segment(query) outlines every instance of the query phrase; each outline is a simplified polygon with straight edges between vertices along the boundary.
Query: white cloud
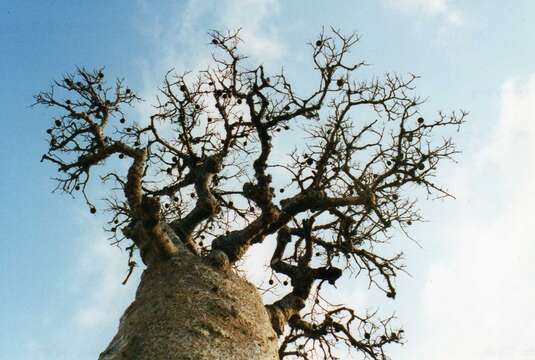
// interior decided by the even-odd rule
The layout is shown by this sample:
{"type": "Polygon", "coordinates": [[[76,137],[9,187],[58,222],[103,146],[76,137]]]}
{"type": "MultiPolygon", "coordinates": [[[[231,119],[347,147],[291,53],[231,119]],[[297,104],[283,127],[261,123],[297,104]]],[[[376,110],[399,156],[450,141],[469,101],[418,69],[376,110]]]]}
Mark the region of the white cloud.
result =
{"type": "Polygon", "coordinates": [[[43,328],[47,329],[46,334],[42,334],[35,338],[29,337],[21,346],[27,359],[53,359],[57,360],[70,359],[94,359],[107,345],[117,330],[120,317],[130,302],[134,300],[135,288],[139,282],[140,268],[134,273],[125,287],[121,283],[127,272],[127,254],[110,244],[101,228],[102,224],[85,211],[77,214],[76,220],[82,235],[70,244],[74,254],[79,254],[73,258],[71,266],[59,280],[66,284],[63,288],[64,296],[68,297],[70,305],[65,308],[50,309],[42,314],[41,319],[36,319],[36,332],[43,328]]]}
{"type": "Polygon", "coordinates": [[[386,4],[391,7],[405,11],[416,11],[428,16],[437,17],[441,19],[448,27],[459,27],[465,23],[465,18],[462,12],[456,7],[452,5],[450,1],[446,0],[385,0],[386,4]]]}
{"type": "MultiPolygon", "coordinates": [[[[77,262],[76,277],[80,279],[85,288],[84,292],[88,294],[80,303],[73,316],[73,321],[77,329],[84,332],[91,331],[98,331],[104,328],[117,327],[119,318],[129,301],[133,300],[134,289],[138,282],[140,269],[136,269],[134,274],[125,287],[121,283],[126,275],[128,258],[125,251],[120,251],[117,247],[111,246],[109,242],[103,235],[102,231],[92,231],[90,236],[83,236],[86,246],[77,262]]],[[[99,229],[99,224],[92,224],[95,229],[99,229]]],[[[91,223],[85,220],[85,224],[91,223]]]]}
{"type": "Polygon", "coordinates": [[[242,28],[241,36],[244,41],[243,47],[243,51],[251,56],[264,61],[279,59],[284,53],[284,48],[275,28],[269,26],[271,17],[275,16],[279,10],[279,0],[227,0],[226,10],[223,19],[224,26],[230,29],[237,28],[242,28]]]}
{"type": "Polygon", "coordinates": [[[464,178],[458,198],[460,204],[459,215],[449,227],[447,239],[454,253],[431,267],[423,297],[427,334],[421,339],[411,339],[417,349],[413,358],[423,359],[494,360],[505,359],[518,360],[535,358],[535,347],[532,336],[535,332],[535,308],[532,303],[535,298],[533,256],[535,249],[533,238],[533,209],[535,168],[535,74],[525,81],[515,80],[506,82],[502,89],[500,119],[493,133],[483,143],[488,147],[462,168],[464,178]]]}

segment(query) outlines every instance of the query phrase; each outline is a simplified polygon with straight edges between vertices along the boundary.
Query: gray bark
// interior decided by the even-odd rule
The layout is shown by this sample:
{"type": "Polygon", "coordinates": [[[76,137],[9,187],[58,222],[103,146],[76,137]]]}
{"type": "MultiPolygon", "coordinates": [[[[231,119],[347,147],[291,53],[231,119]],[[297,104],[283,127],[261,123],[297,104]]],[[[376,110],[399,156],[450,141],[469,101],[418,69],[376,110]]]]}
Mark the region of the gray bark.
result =
{"type": "Polygon", "coordinates": [[[104,352],[100,354],[99,360],[158,360],[162,359],[175,360],[217,360],[276,360],[278,347],[276,335],[271,325],[267,312],[255,287],[229,269],[215,267],[207,260],[181,250],[178,256],[151,265],[144,271],[134,302],[130,305],[121,318],[118,332],[104,352]]]}

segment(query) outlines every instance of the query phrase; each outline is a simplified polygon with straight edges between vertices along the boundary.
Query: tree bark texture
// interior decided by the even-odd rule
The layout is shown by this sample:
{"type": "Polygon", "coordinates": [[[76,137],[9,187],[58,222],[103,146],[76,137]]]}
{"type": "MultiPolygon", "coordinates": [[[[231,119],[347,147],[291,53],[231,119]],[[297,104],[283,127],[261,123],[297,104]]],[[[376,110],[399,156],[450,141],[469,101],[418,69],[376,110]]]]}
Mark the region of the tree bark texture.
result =
{"type": "Polygon", "coordinates": [[[228,360],[276,360],[278,347],[277,338],[259,294],[254,286],[230,270],[221,270],[211,265],[202,258],[182,250],[178,256],[153,264],[144,271],[134,302],[129,306],[121,318],[118,332],[104,352],[100,354],[99,360],[209,360],[223,359],[228,360]]]}

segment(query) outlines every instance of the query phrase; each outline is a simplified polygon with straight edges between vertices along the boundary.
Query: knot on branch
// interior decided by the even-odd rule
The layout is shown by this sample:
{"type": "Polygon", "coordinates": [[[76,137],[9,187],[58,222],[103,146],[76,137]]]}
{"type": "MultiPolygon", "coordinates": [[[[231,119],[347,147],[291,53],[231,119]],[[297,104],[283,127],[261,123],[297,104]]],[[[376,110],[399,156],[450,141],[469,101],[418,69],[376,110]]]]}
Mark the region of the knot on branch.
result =
{"type": "Polygon", "coordinates": [[[285,226],[280,229],[279,230],[277,234],[277,242],[280,242],[284,244],[284,245],[288,244],[291,240],[291,236],[290,229],[286,226],[285,226]]]}
{"type": "Polygon", "coordinates": [[[247,246],[238,246],[243,243],[238,234],[231,233],[227,235],[221,235],[214,239],[212,243],[212,251],[217,250],[221,251],[225,254],[230,262],[234,262],[242,257],[247,250],[247,246]]]}
{"type": "Polygon", "coordinates": [[[160,213],[161,205],[158,197],[153,197],[143,196],[141,206],[143,223],[144,227],[149,228],[147,229],[153,228],[159,223],[160,219],[160,213]]]}
{"type": "Polygon", "coordinates": [[[221,207],[217,201],[211,197],[207,197],[203,198],[199,198],[197,205],[199,211],[199,215],[203,217],[204,218],[216,215],[221,212],[221,207]]]}
{"type": "Polygon", "coordinates": [[[270,187],[257,185],[248,182],[243,185],[242,189],[245,197],[253,201],[261,206],[265,204],[269,204],[271,202],[273,195],[271,189],[268,188],[270,187]]]}
{"type": "Polygon", "coordinates": [[[317,269],[316,277],[317,279],[326,280],[330,283],[328,284],[334,285],[336,281],[340,278],[342,274],[342,270],[338,268],[334,267],[330,267],[328,268],[321,268],[317,269]]]}
{"type": "Polygon", "coordinates": [[[220,250],[212,250],[209,254],[206,259],[207,259],[208,263],[217,269],[226,272],[230,270],[230,262],[228,257],[225,252],[224,252],[220,250]]]}
{"type": "Polygon", "coordinates": [[[278,336],[281,336],[284,332],[284,328],[287,320],[285,319],[284,314],[282,310],[275,306],[267,305],[266,309],[270,318],[271,324],[274,330],[278,336]]]}
{"type": "Polygon", "coordinates": [[[368,209],[375,209],[377,206],[377,199],[376,195],[374,191],[366,187],[362,189],[357,188],[357,192],[362,201],[361,203],[368,209]]]}
{"type": "Polygon", "coordinates": [[[273,304],[265,306],[268,312],[272,326],[275,331],[279,336],[283,334],[285,325],[290,318],[299,313],[305,306],[305,302],[303,299],[292,294],[288,294],[282,299],[273,304]]]}
{"type": "Polygon", "coordinates": [[[213,173],[218,173],[221,171],[222,167],[222,162],[219,156],[212,156],[207,158],[204,162],[204,167],[206,172],[213,173]]]}
{"type": "Polygon", "coordinates": [[[308,190],[289,199],[281,200],[280,204],[283,211],[289,213],[294,214],[308,210],[315,211],[321,209],[325,204],[325,200],[328,198],[323,190],[308,190]]]}

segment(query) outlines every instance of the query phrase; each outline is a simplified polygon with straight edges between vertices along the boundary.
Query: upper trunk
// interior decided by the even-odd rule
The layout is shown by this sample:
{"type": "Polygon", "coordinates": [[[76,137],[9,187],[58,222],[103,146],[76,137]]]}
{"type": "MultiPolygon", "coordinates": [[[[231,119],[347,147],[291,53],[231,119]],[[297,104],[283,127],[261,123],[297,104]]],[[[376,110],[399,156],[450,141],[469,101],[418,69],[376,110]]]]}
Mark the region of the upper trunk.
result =
{"type": "Polygon", "coordinates": [[[145,270],[134,301],[125,312],[121,319],[118,332],[104,352],[100,355],[99,360],[158,360],[162,359],[221,360],[277,360],[277,339],[264,306],[255,287],[231,271],[223,271],[215,268],[197,256],[181,251],[179,256],[154,264],[145,270]]]}

